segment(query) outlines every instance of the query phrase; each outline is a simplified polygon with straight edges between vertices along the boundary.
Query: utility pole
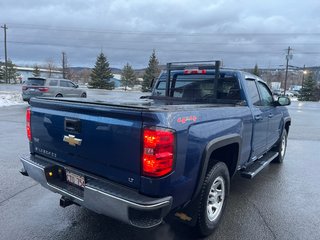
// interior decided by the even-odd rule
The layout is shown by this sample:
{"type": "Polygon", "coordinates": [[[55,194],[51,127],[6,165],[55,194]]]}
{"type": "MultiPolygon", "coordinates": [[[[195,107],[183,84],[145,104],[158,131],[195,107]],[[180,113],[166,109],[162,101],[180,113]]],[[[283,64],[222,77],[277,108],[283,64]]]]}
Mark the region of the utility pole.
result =
{"type": "Polygon", "coordinates": [[[8,67],[7,62],[7,44],[6,35],[6,31],[8,28],[5,23],[4,26],[2,26],[0,27],[4,29],[4,42],[5,58],[5,79],[6,83],[8,83],[7,68],[8,67]]]}
{"type": "Polygon", "coordinates": [[[63,79],[66,79],[66,63],[65,54],[66,56],[65,52],[62,52],[62,67],[63,75],[63,79]]]}
{"type": "Polygon", "coordinates": [[[292,54],[290,54],[290,51],[293,49],[289,47],[291,46],[289,46],[287,50],[286,61],[286,69],[285,76],[284,91],[284,95],[286,95],[287,81],[288,71],[288,67],[289,59],[292,59],[292,54]]]}
{"type": "Polygon", "coordinates": [[[302,85],[303,87],[304,80],[304,76],[306,73],[305,66],[304,64],[303,69],[302,82],[301,86],[302,85]]]}

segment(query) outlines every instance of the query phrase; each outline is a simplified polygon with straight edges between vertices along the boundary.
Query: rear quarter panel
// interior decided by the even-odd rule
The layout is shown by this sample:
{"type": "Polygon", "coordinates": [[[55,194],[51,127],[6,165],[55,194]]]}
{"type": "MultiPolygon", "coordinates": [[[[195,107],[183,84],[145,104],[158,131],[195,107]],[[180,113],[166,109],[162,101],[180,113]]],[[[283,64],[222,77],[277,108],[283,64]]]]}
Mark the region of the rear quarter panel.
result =
{"type": "Polygon", "coordinates": [[[141,192],[154,196],[174,196],[173,206],[178,206],[185,202],[192,197],[201,171],[201,163],[204,152],[209,142],[219,137],[231,134],[238,134],[241,136],[242,146],[239,164],[245,161],[249,158],[251,147],[250,143],[252,132],[252,117],[250,109],[244,106],[242,107],[200,107],[193,111],[185,111],[156,113],[145,113],[143,117],[145,125],[155,125],[159,127],[168,127],[176,130],[176,159],[174,172],[167,176],[160,179],[155,179],[144,177],[141,178],[141,192]],[[180,119],[190,119],[183,121],[180,119]]]}

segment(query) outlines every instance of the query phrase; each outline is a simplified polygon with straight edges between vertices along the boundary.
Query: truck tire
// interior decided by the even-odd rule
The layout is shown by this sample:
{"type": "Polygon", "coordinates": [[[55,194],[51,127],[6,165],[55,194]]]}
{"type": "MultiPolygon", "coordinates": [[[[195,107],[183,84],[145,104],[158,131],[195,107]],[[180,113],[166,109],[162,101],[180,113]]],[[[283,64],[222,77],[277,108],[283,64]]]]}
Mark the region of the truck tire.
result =
{"type": "Polygon", "coordinates": [[[286,129],[283,129],[281,137],[279,143],[272,149],[280,154],[271,162],[278,163],[282,163],[284,159],[286,151],[287,145],[287,133],[286,129]]]}
{"type": "Polygon", "coordinates": [[[204,237],[210,235],[217,227],[223,214],[226,204],[227,197],[229,193],[230,183],[229,171],[225,163],[221,162],[217,162],[207,174],[204,181],[200,194],[197,225],[196,225],[199,235],[204,237]]]}

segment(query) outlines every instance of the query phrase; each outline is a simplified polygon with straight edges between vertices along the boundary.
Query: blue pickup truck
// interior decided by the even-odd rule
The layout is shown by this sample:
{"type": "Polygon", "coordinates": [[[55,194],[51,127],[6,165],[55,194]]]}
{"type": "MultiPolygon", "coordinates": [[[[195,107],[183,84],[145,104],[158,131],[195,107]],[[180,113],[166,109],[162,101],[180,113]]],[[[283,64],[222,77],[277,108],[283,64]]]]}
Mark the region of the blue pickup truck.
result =
{"type": "Polygon", "coordinates": [[[103,214],[140,228],[149,228],[159,225],[166,216],[174,217],[196,228],[201,236],[210,235],[217,227],[225,208],[230,186],[230,178],[237,172],[247,178],[252,178],[271,162],[281,163],[284,158],[291,119],[285,106],[291,104],[288,97],[280,97],[276,101],[265,82],[256,76],[245,72],[220,68],[220,60],[210,62],[169,63],[155,83],[151,94],[136,101],[124,103],[97,101],[90,99],[68,99],[40,98],[32,99],[26,114],[26,125],[30,148],[30,153],[20,158],[23,165],[21,173],[32,178],[46,188],[61,195],[60,205],[64,207],[74,204],[83,206],[98,213],[103,214]]]}

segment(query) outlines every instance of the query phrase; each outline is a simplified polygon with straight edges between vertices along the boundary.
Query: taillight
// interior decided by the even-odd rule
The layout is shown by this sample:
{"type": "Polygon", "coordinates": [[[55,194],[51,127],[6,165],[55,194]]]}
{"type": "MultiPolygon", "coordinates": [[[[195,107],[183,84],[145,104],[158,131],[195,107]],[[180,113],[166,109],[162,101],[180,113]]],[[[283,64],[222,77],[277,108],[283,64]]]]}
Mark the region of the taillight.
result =
{"type": "Polygon", "coordinates": [[[161,129],[157,128],[153,129],[145,128],[143,131],[143,144],[142,167],[143,176],[160,177],[168,174],[173,171],[174,162],[175,140],[175,136],[173,131],[168,129],[161,129]]]}
{"type": "Polygon", "coordinates": [[[38,87],[39,91],[44,92],[48,92],[49,90],[49,88],[47,87],[39,87],[39,89],[38,87]]]}
{"type": "Polygon", "coordinates": [[[29,140],[30,142],[32,138],[31,133],[31,112],[29,107],[26,112],[26,126],[27,136],[29,140]]]}
{"type": "Polygon", "coordinates": [[[201,70],[197,69],[185,69],[184,72],[184,74],[206,74],[206,70],[204,69],[201,70]]]}

